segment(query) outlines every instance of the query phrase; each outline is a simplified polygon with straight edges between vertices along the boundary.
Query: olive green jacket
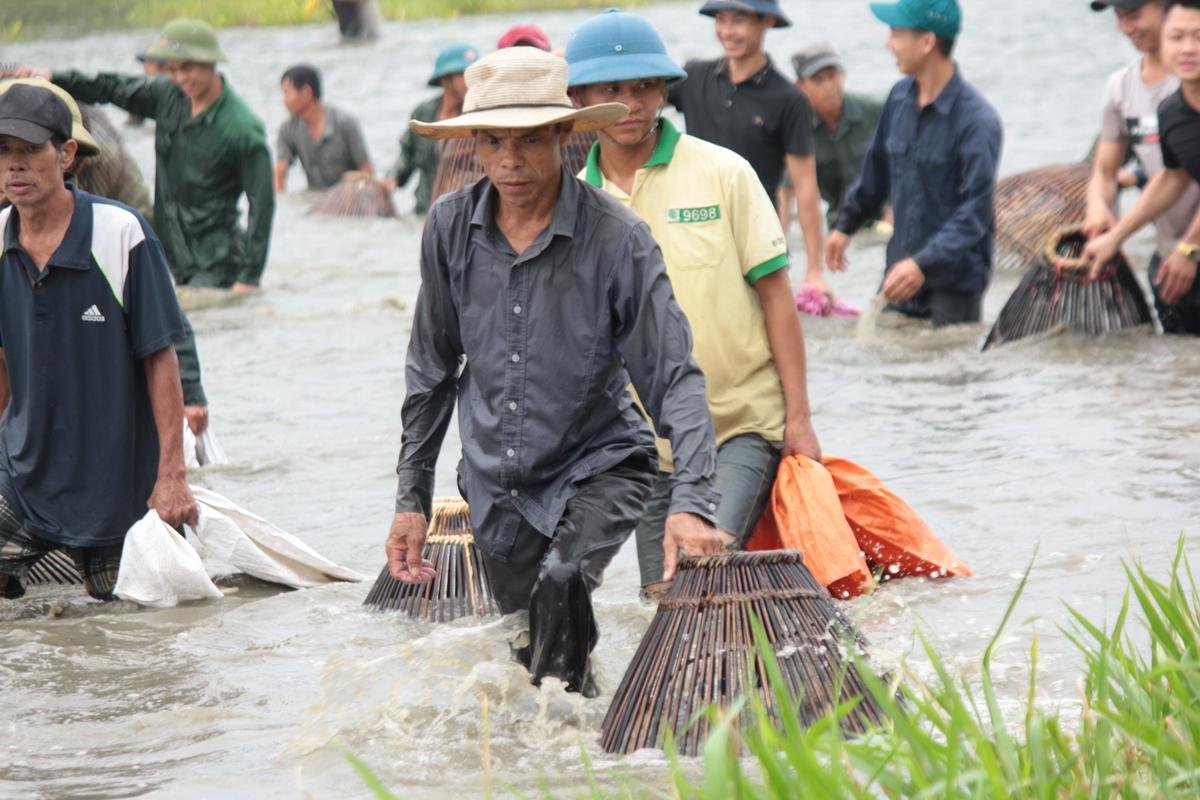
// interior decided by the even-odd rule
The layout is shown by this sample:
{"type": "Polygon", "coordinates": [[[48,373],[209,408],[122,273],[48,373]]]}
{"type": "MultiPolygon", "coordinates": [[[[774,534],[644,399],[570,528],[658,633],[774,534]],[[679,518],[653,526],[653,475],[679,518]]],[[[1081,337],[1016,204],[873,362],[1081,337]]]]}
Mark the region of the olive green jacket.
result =
{"type": "Polygon", "coordinates": [[[178,284],[226,288],[237,282],[258,285],[265,267],[274,211],[273,164],[262,122],[226,83],[218,100],[193,120],[189,99],[166,77],[145,78],[109,73],[87,76],[73,71],[55,72],[52,79],[82,103],[112,103],[134,114],[156,120],[156,158],[154,226],[165,248],[171,270],[178,284]],[[239,226],[238,200],[244,192],[250,204],[246,230],[239,226]]]}
{"type": "MultiPolygon", "coordinates": [[[[405,186],[415,172],[419,176],[415,194],[415,201],[414,213],[421,215],[427,213],[429,207],[440,156],[440,142],[417,135],[407,126],[400,139],[400,154],[393,174],[398,186],[405,186]]],[[[422,122],[436,122],[442,98],[440,94],[415,107],[410,118],[422,122]]]]}

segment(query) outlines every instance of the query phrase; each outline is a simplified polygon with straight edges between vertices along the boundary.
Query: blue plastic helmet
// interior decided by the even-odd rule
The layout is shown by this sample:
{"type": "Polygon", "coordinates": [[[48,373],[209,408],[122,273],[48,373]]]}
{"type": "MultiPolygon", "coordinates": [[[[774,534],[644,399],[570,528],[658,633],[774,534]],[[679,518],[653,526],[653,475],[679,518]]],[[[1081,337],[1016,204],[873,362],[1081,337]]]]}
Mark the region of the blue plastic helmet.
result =
{"type": "Polygon", "coordinates": [[[610,8],[584,22],[574,33],[567,44],[564,56],[569,66],[568,86],[572,87],[629,80],[652,78],[666,78],[669,84],[684,80],[688,75],[667,53],[663,40],[651,24],[642,17],[614,8],[610,8]]]}
{"type": "Polygon", "coordinates": [[[479,59],[481,53],[469,44],[461,43],[445,47],[437,56],[433,73],[429,79],[428,86],[438,87],[442,78],[465,72],[470,65],[479,59]]]}

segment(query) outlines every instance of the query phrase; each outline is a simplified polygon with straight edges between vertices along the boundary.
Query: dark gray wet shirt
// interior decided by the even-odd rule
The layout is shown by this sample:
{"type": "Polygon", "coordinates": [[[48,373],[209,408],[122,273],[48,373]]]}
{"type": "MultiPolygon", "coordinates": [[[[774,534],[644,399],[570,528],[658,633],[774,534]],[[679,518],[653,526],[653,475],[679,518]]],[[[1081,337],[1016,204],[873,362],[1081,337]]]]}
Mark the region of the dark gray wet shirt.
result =
{"type": "Polygon", "coordinates": [[[654,442],[648,426],[633,406],[627,387],[632,381],[660,433],[671,441],[675,457],[670,511],[696,513],[711,520],[719,498],[711,486],[716,464],[714,435],[706,402],[703,376],[691,355],[691,330],[672,293],[659,249],[646,225],[616,201],[565,172],[552,222],[519,257],[494,223],[495,192],[486,178],[437,202],[428,216],[422,243],[420,288],[409,345],[396,511],[429,513],[436,460],[457,398],[463,452],[459,468],[460,485],[469,504],[477,545],[497,558],[507,559],[522,519],[550,538],[578,481],[601,473],[640,451],[653,458],[654,442]]]}
{"type": "Polygon", "coordinates": [[[297,116],[292,116],[281,125],[278,137],[276,158],[290,165],[298,158],[306,174],[309,190],[324,189],[337,184],[345,172],[357,170],[370,160],[361,127],[353,116],[334,107],[326,105],[323,131],[321,137],[314,141],[305,122],[297,116]]]}

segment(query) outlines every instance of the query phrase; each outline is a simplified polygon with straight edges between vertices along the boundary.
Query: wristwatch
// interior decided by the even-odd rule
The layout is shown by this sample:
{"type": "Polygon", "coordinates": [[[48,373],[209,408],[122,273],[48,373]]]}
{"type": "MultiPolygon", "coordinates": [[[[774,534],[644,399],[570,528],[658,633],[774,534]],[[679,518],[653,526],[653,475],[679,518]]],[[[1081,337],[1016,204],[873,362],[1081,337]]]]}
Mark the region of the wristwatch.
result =
{"type": "Polygon", "coordinates": [[[1175,251],[1183,255],[1187,258],[1195,263],[1200,263],[1200,245],[1193,244],[1182,240],[1176,247],[1175,251]]]}

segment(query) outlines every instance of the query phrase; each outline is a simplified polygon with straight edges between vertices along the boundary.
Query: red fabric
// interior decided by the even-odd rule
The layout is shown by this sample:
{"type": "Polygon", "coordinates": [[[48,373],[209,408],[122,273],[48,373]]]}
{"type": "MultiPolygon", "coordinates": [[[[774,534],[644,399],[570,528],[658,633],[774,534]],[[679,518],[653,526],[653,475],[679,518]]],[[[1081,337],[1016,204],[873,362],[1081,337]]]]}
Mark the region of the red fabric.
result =
{"type": "Polygon", "coordinates": [[[941,577],[966,576],[973,574],[932,531],[913,509],[868,470],[846,459],[827,456],[820,465],[804,456],[792,456],[781,461],[771,497],[747,544],[747,550],[791,549],[800,551],[809,570],[839,600],[861,595],[875,586],[873,571],[879,571],[883,580],[909,576],[941,577]]]}
{"type": "Polygon", "coordinates": [[[875,582],[843,513],[831,476],[823,466],[804,456],[792,456],[781,461],[769,503],[753,532],[747,546],[749,550],[791,549],[800,551],[808,568],[819,582],[827,587],[833,596],[842,599],[857,596],[870,589],[875,582]]]}
{"type": "Polygon", "coordinates": [[[930,528],[906,502],[888,488],[870,471],[846,459],[831,456],[823,458],[823,464],[830,473],[847,520],[860,548],[873,568],[881,569],[883,580],[908,576],[946,577],[973,575],[971,571],[933,532],[930,528]]]}

